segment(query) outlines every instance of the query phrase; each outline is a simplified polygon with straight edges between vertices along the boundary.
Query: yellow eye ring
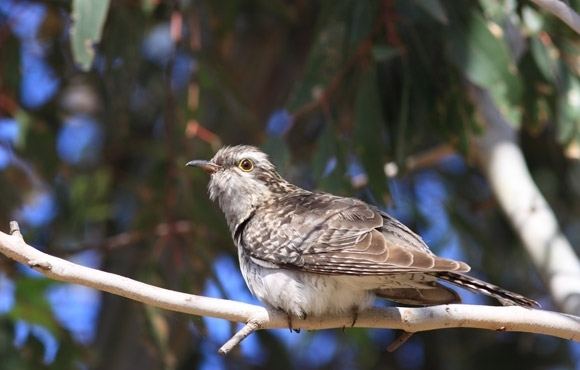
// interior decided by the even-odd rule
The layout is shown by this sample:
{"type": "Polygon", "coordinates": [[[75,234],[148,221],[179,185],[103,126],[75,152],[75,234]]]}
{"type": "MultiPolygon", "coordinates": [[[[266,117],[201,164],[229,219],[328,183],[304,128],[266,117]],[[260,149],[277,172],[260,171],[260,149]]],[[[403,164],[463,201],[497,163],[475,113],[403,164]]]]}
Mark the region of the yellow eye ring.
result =
{"type": "Polygon", "coordinates": [[[254,168],[254,164],[252,160],[246,158],[239,161],[238,166],[241,170],[245,172],[249,172],[253,170],[254,168]]]}

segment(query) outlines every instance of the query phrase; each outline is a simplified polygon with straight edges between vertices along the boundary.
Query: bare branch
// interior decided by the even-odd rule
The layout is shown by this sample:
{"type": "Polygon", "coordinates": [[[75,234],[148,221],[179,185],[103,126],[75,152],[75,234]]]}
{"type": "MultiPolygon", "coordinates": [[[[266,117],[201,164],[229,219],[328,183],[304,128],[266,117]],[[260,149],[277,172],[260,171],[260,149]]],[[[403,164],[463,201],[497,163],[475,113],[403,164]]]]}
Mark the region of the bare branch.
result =
{"type": "MultiPolygon", "coordinates": [[[[157,307],[193,315],[214,317],[236,322],[248,323],[245,327],[237,333],[219,350],[225,354],[252,332],[262,329],[287,327],[287,317],[278,311],[254,305],[233,301],[199,296],[165,289],[142,283],[125,277],[78,265],[42,252],[25,243],[16,223],[11,223],[11,235],[0,232],[0,252],[16,261],[34,268],[49,278],[66,282],[79,284],[118,295],[157,307]]],[[[499,307],[455,304],[417,308],[375,308],[359,313],[355,327],[399,329],[409,333],[446,328],[476,328],[503,331],[512,331],[538,333],[576,341],[580,341],[580,317],[547,311],[537,310],[514,306],[508,307],[499,307]]],[[[294,319],[292,325],[296,328],[312,330],[349,327],[352,323],[352,315],[348,314],[341,316],[309,317],[305,320],[294,319]]]]}
{"type": "Polygon", "coordinates": [[[555,302],[564,312],[576,315],[580,314],[580,262],[568,240],[559,228],[556,217],[534,182],[527,168],[523,154],[516,140],[513,128],[496,106],[487,90],[482,89],[468,82],[469,95],[477,109],[479,115],[486,128],[483,134],[475,140],[477,155],[495,194],[500,204],[546,283],[555,302]]]}
{"type": "Polygon", "coordinates": [[[220,348],[218,352],[225,355],[226,354],[237,345],[244,339],[255,331],[261,328],[261,323],[255,320],[251,320],[239,331],[231,338],[220,348]]]}
{"type": "Polygon", "coordinates": [[[563,1],[557,0],[532,0],[537,6],[551,13],[557,17],[573,29],[576,33],[580,34],[580,16],[571,8],[563,1]]]}
{"type": "Polygon", "coordinates": [[[389,352],[394,352],[410,339],[414,333],[407,332],[403,332],[400,336],[395,339],[387,348],[388,353],[389,352]]]}
{"type": "MultiPolygon", "coordinates": [[[[404,166],[407,173],[421,170],[426,168],[430,168],[440,164],[443,158],[457,153],[457,150],[451,144],[441,144],[432,148],[409,156],[405,161],[404,166]]],[[[384,166],[384,172],[387,177],[391,178],[397,176],[399,170],[398,165],[394,162],[387,162],[384,166]]]]}

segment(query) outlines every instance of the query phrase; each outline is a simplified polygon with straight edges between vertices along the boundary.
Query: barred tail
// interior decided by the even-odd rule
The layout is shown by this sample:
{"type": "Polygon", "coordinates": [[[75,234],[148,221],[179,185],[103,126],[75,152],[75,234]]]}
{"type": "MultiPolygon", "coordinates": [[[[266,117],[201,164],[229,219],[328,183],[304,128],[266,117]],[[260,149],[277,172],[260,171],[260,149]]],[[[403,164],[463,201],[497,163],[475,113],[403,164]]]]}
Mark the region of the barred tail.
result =
{"type": "Polygon", "coordinates": [[[528,298],[524,296],[507,290],[486,282],[463,274],[451,272],[437,272],[434,275],[441,279],[445,280],[454,284],[472,291],[490,296],[498,300],[503,305],[517,305],[532,308],[539,308],[540,304],[534,300],[528,298]]]}

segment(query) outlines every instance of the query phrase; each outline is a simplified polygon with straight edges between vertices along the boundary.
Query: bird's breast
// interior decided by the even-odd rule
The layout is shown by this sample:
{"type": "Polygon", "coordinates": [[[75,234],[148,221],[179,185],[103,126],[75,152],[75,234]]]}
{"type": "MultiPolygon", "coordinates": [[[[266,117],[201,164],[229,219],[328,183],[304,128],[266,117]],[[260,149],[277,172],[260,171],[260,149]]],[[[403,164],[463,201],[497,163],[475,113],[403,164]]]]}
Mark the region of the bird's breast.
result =
{"type": "Polygon", "coordinates": [[[303,317],[307,315],[319,316],[326,314],[336,314],[361,310],[371,306],[375,295],[370,291],[345,282],[343,278],[334,276],[308,273],[299,271],[273,267],[275,265],[266,265],[257,263],[240,248],[239,255],[242,274],[250,291],[261,301],[275,308],[280,309],[294,316],[303,317]]]}

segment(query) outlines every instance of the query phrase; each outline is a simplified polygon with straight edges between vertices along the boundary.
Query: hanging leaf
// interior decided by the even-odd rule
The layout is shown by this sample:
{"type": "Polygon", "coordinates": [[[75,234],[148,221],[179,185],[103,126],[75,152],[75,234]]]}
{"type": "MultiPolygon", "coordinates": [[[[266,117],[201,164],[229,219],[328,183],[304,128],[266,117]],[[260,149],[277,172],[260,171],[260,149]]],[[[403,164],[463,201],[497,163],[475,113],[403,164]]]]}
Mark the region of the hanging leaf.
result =
{"type": "Polygon", "coordinates": [[[355,151],[368,175],[370,188],[374,194],[378,199],[382,199],[387,190],[386,179],[383,169],[385,160],[384,156],[385,150],[384,129],[382,109],[379,92],[377,84],[376,67],[373,63],[367,70],[363,72],[359,79],[355,104],[355,120],[354,135],[355,151]]]}
{"type": "Polygon", "coordinates": [[[559,100],[558,109],[558,138],[560,142],[569,143],[575,141],[580,144],[580,80],[570,72],[565,70],[567,85],[562,94],[563,98],[559,100]]]}
{"type": "Polygon", "coordinates": [[[373,46],[372,51],[373,58],[378,62],[385,62],[391,59],[400,55],[400,51],[397,49],[389,46],[385,44],[380,44],[380,43],[373,46]]]}
{"type": "Polygon", "coordinates": [[[58,332],[58,327],[49,304],[46,298],[46,292],[49,287],[55,284],[55,281],[44,278],[23,278],[16,279],[15,304],[9,314],[12,318],[25,321],[32,324],[38,324],[49,330],[51,333],[56,335],[58,332]]]}
{"type": "Polygon", "coordinates": [[[73,55],[75,61],[83,71],[88,71],[92,65],[95,55],[94,45],[101,40],[103,27],[110,4],[110,0],[73,0],[72,9],[72,13],[73,25],[71,31],[71,44],[73,55]]]}
{"type": "Polygon", "coordinates": [[[349,37],[348,29],[344,21],[346,15],[353,11],[351,2],[343,2],[339,3],[329,2],[324,5],[320,11],[319,23],[317,27],[317,32],[312,45],[305,68],[305,72],[303,77],[294,88],[287,105],[292,111],[313,100],[313,98],[329,84],[334,76],[336,76],[347,57],[346,49],[349,37]]]}
{"type": "Polygon", "coordinates": [[[550,55],[550,50],[540,41],[538,37],[532,37],[530,41],[531,51],[537,66],[547,80],[553,83],[557,83],[558,73],[558,64],[557,59],[550,55]]]}
{"type": "Polygon", "coordinates": [[[450,60],[469,80],[490,91],[496,103],[512,123],[519,123],[521,114],[519,106],[521,95],[521,83],[517,76],[517,68],[512,59],[506,44],[504,40],[490,31],[490,26],[500,27],[496,24],[489,25],[481,14],[472,11],[467,13],[467,17],[459,17],[453,20],[448,28],[448,40],[447,55],[450,60]]]}
{"type": "Polygon", "coordinates": [[[329,84],[332,78],[338,71],[341,62],[336,62],[342,60],[340,55],[343,47],[344,35],[344,26],[340,24],[335,24],[322,31],[316,43],[313,47],[305,69],[305,76],[295,89],[289,102],[288,106],[293,110],[307,103],[313,99],[317,92],[329,84]]]}
{"type": "Polygon", "coordinates": [[[347,34],[349,39],[349,44],[350,52],[354,52],[359,46],[361,42],[371,34],[373,25],[380,10],[379,5],[377,1],[354,1],[349,4],[348,15],[349,23],[347,24],[348,28],[347,34]]]}
{"type": "Polygon", "coordinates": [[[268,137],[262,146],[262,150],[269,155],[271,161],[276,164],[278,171],[282,174],[286,174],[286,171],[291,158],[291,154],[289,149],[285,141],[284,137],[278,136],[268,136],[268,137]]]}
{"type": "Polygon", "coordinates": [[[336,193],[344,193],[349,186],[344,175],[346,171],[345,164],[344,154],[342,150],[344,146],[340,145],[339,141],[334,128],[331,124],[326,124],[318,140],[318,146],[316,151],[312,160],[313,166],[313,172],[317,183],[317,187],[325,191],[336,193]]]}
{"type": "Polygon", "coordinates": [[[414,0],[416,4],[430,15],[434,19],[439,22],[443,24],[447,24],[449,20],[446,13],[444,8],[439,0],[414,0]]]}

